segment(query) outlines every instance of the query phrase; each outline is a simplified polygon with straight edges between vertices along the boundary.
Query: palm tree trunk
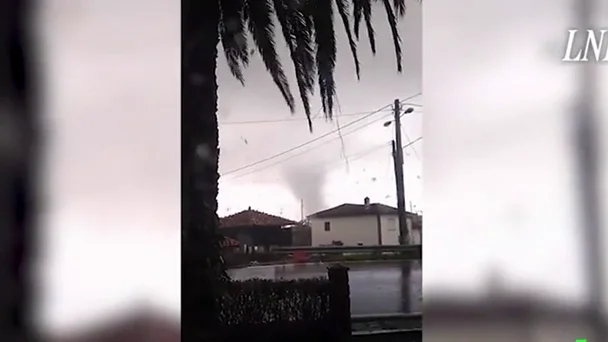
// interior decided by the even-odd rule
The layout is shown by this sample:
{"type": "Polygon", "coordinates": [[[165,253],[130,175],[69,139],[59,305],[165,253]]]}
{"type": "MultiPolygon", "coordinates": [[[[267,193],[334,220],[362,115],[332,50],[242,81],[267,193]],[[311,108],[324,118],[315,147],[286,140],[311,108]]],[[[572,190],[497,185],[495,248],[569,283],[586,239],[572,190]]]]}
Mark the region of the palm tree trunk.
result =
{"type": "Polygon", "coordinates": [[[182,341],[200,340],[202,334],[213,325],[218,316],[216,301],[219,286],[226,276],[219,243],[217,210],[219,143],[217,115],[218,87],[215,73],[217,68],[219,9],[217,0],[183,0],[182,5],[182,105],[181,113],[182,190],[182,341]]]}
{"type": "Polygon", "coordinates": [[[34,176],[37,140],[37,122],[32,77],[32,46],[26,28],[30,14],[31,1],[3,1],[0,10],[1,35],[0,40],[3,48],[0,52],[0,200],[1,260],[6,263],[1,269],[0,279],[4,284],[0,300],[2,308],[0,323],[0,334],[4,339],[12,341],[31,341],[34,336],[30,322],[31,316],[30,305],[32,301],[30,271],[34,238],[35,195],[34,176]]]}

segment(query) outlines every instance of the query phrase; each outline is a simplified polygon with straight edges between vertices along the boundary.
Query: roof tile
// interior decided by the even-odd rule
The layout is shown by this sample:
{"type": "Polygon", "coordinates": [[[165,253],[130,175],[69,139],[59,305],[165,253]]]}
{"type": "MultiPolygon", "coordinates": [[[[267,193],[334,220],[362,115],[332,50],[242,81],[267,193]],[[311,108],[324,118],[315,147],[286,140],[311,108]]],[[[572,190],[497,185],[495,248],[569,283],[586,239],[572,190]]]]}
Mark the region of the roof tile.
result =
{"type": "MultiPolygon", "coordinates": [[[[390,206],[379,203],[372,203],[367,206],[364,204],[358,204],[346,203],[341,205],[315,213],[309,216],[312,218],[322,218],[345,217],[372,215],[398,215],[398,209],[390,206]]],[[[406,211],[407,215],[417,215],[406,211]]]]}
{"type": "Polygon", "coordinates": [[[251,209],[249,209],[221,218],[220,219],[220,227],[224,228],[229,227],[261,226],[279,226],[294,225],[298,223],[288,219],[251,209]]]}

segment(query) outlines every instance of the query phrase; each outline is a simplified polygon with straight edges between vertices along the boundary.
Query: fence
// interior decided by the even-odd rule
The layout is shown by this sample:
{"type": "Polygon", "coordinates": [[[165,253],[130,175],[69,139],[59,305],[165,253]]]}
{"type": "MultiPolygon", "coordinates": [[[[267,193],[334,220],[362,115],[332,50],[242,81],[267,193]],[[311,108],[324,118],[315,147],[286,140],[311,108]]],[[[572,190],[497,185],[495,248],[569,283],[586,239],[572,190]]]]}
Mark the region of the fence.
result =
{"type": "Polygon", "coordinates": [[[264,341],[290,342],[301,341],[326,340],[341,341],[351,338],[350,302],[348,268],[341,266],[328,267],[328,278],[288,280],[279,281],[256,279],[244,281],[233,281],[228,284],[220,300],[220,317],[215,335],[218,341],[241,341],[249,339],[264,341]]]}
{"type": "Polygon", "coordinates": [[[422,341],[422,313],[398,313],[388,314],[360,315],[352,316],[353,327],[352,340],[355,342],[388,342],[392,341],[407,342],[418,342],[422,341]],[[370,325],[375,327],[370,330],[370,325]]]}

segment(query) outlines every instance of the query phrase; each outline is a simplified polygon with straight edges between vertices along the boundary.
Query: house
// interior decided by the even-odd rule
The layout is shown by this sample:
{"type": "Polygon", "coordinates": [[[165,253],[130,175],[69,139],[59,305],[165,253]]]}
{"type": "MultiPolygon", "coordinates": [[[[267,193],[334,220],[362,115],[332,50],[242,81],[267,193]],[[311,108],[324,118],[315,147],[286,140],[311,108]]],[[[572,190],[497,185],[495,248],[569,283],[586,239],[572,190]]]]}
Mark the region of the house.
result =
{"type": "Polygon", "coordinates": [[[292,246],[311,246],[312,241],[311,240],[311,228],[309,223],[305,220],[300,222],[296,225],[291,227],[292,235],[292,246]]]}
{"type": "MultiPolygon", "coordinates": [[[[346,246],[361,245],[399,245],[398,209],[393,207],[378,203],[371,203],[367,196],[362,204],[353,204],[347,203],[325,210],[321,211],[309,216],[312,239],[312,246],[321,246],[341,244],[346,246]]],[[[409,240],[411,244],[421,244],[421,233],[422,219],[420,215],[406,212],[408,230],[410,234],[409,240]]]]}
{"type": "Polygon", "coordinates": [[[422,215],[414,213],[406,212],[406,220],[409,233],[409,240],[410,244],[417,245],[422,245],[422,215]]]}
{"type": "Polygon", "coordinates": [[[290,228],[298,223],[297,222],[277,216],[254,210],[249,207],[248,209],[222,218],[220,218],[220,230],[223,235],[239,242],[242,250],[246,252],[261,251],[266,251],[273,246],[292,246],[292,233],[290,228]]]}

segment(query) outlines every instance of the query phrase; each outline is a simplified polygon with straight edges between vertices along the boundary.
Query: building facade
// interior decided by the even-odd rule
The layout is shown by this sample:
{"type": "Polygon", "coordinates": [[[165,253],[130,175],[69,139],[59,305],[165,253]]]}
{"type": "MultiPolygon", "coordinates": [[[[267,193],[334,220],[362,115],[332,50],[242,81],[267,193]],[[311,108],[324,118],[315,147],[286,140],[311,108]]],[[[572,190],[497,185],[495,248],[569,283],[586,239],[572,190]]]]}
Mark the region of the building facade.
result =
{"type": "Polygon", "coordinates": [[[238,241],[241,250],[245,252],[267,251],[274,246],[292,246],[292,232],[290,227],[297,225],[297,222],[277,216],[254,210],[249,207],[248,209],[225,217],[220,218],[220,232],[227,237],[238,241]]]}
{"type": "MultiPolygon", "coordinates": [[[[374,245],[399,245],[399,224],[397,208],[378,203],[373,203],[366,197],[363,204],[345,204],[319,212],[309,216],[311,231],[311,246],[345,245],[350,246],[361,245],[365,246],[374,245]]],[[[417,214],[407,213],[408,230],[410,234],[410,244],[421,244],[421,220],[416,220],[417,214]]]]}

